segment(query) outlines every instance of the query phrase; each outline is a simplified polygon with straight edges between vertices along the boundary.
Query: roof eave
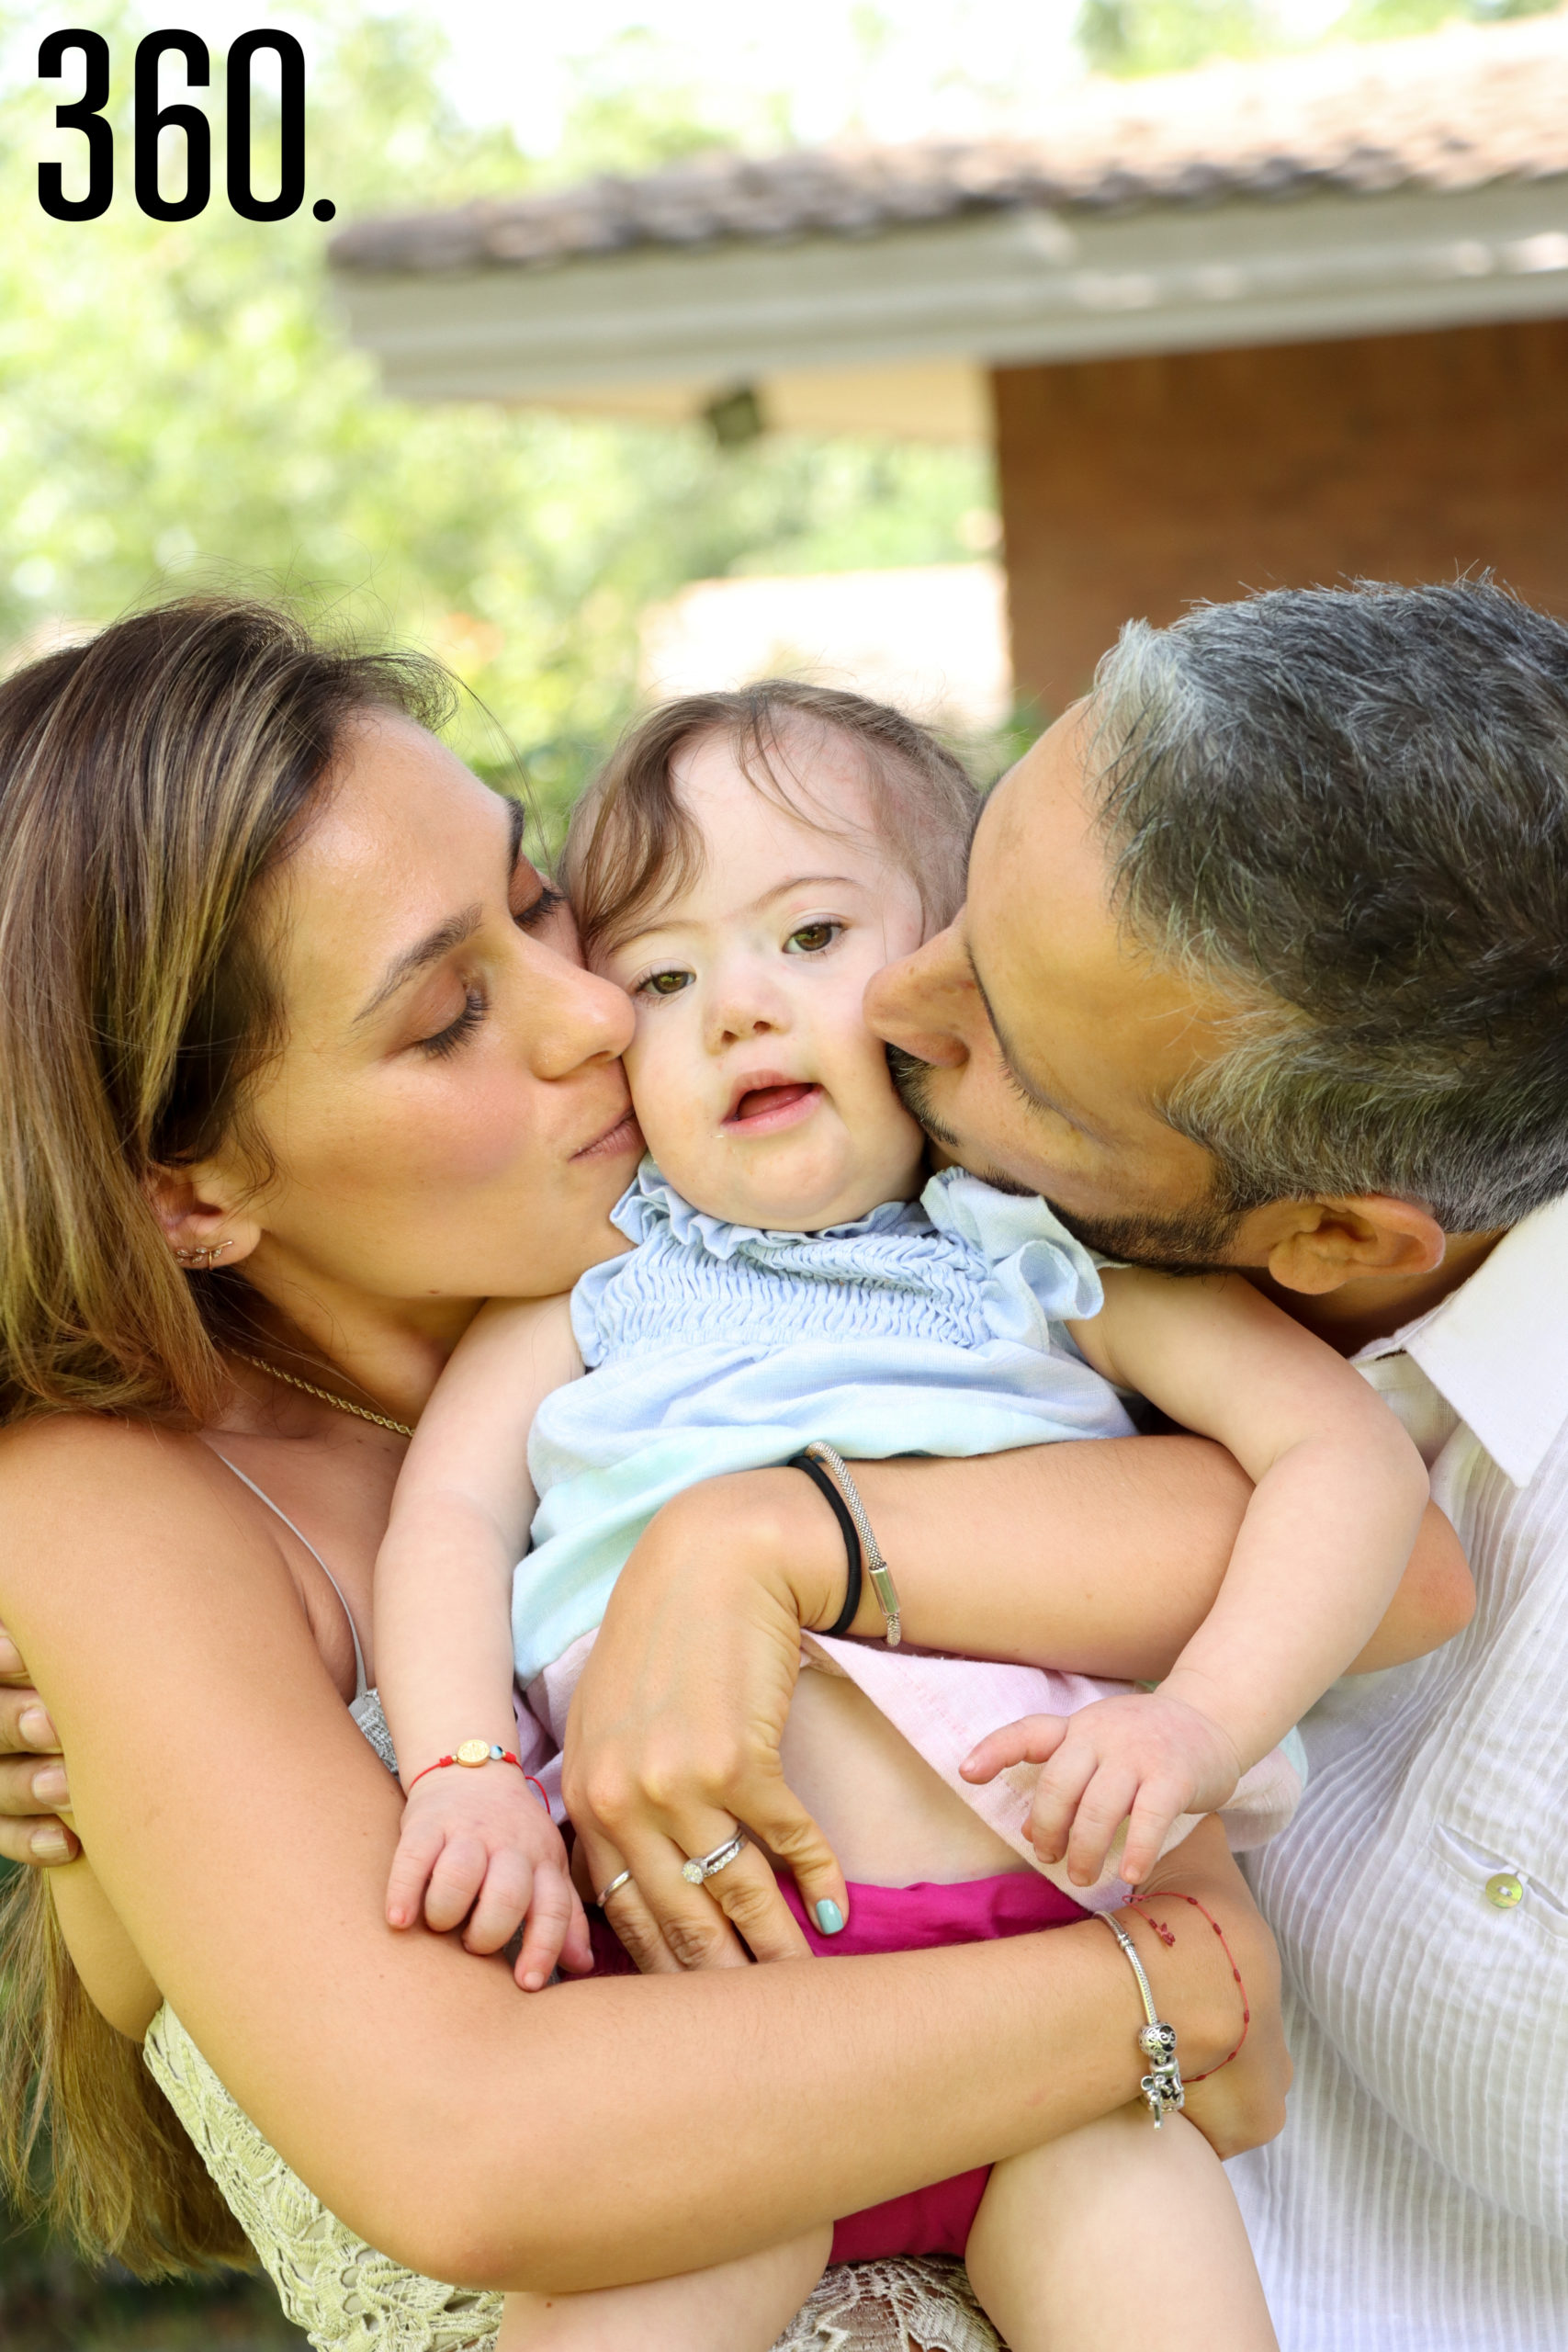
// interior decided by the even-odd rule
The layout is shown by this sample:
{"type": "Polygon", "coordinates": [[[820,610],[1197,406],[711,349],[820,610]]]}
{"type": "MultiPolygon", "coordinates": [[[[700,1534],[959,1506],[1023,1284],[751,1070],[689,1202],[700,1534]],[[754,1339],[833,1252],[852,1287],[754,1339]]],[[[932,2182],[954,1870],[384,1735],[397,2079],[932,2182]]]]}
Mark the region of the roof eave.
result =
{"type": "Polygon", "coordinates": [[[1020,207],[863,238],[818,236],[765,245],[739,242],[686,251],[654,248],[535,268],[405,272],[340,268],[334,280],[355,340],[378,358],[389,392],[414,399],[486,398],[547,403],[575,390],[677,379],[716,386],[762,380],[782,370],[877,367],[946,356],[990,365],[1310,340],[1568,312],[1568,173],[1457,190],[1407,187],[1375,196],[1330,192],[1094,217],[1020,207]]]}

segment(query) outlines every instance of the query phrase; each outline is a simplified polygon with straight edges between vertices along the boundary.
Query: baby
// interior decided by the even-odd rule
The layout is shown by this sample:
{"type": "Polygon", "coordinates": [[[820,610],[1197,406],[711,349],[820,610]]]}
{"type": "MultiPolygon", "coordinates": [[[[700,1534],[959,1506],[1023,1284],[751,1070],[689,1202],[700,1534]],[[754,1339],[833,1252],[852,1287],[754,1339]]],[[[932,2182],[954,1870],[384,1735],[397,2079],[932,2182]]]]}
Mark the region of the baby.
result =
{"type": "MultiPolygon", "coordinates": [[[[388,1904],[393,1925],[467,1923],[470,1949],[496,1951],[524,1926],[517,1979],[531,1990],[589,1957],[559,1832],[515,1769],[513,1676],[558,1746],[571,1690],[619,1570],[652,1514],[684,1486],[725,1471],[785,1462],[816,1440],[849,1457],[984,1453],[1045,1441],[1131,1433],[1123,1391],[1229,1447],[1256,1486],[1217,1602],[1156,1692],[808,1635],[784,1762],[846,1866],[849,1920],[827,1902],[813,1921],[784,1882],[814,1951],[871,1951],[1021,1932],[1113,1908],[1200,1814],[1228,1807],[1234,1842],[1255,1842],[1284,1821],[1300,1786],[1276,1744],[1364,1645],[1399,1583],[1427,1497],[1422,1463],[1382,1404],[1348,1366],[1236,1278],[1179,1279],[1098,1263],[1039,1200],[1001,1194],[955,1168],[924,1181],[925,1140],[900,1103],[861,1007],[871,977],[953,916],[976,799],[957,763],[902,715],[852,696],[777,684],[670,706],[635,729],[574,818],[564,865],[591,964],[630,991],[638,1018],[625,1066],[650,1154],[613,1219],[629,1245],[557,1301],[491,1303],[454,1354],[412,1441],[376,1574],[380,1683],[409,1797],[388,1904]],[[446,1770],[459,1740],[491,1770],[446,1770]]],[[[833,2254],[964,2253],[978,2296],[1017,2352],[1058,2343],[1069,2286],[1053,2268],[1051,2221],[1093,2170],[1104,2243],[1073,2247],[1078,2270],[1100,2261],[1107,2292],[1070,2314],[1075,2346],[1125,2345],[1119,2312],[1159,2309],[1162,2344],[1264,2347],[1274,2340],[1223,2167],[1179,2115],[1159,2134],[1155,2214],[1143,2109],[709,2273],[569,2297],[509,2297],[502,2346],[765,2352],[833,2254]],[[1174,2309],[1164,2290],[1173,2245],[1186,2281],[1174,2309]]]]}

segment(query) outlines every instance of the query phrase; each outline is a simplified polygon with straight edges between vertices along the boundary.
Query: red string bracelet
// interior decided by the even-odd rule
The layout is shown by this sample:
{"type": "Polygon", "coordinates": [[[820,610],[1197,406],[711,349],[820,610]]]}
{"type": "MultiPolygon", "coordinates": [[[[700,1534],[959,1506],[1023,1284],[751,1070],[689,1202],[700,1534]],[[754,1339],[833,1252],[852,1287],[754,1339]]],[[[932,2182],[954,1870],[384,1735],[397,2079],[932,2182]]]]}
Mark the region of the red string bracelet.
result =
{"type": "Polygon", "coordinates": [[[500,1746],[478,1739],[462,1742],[454,1752],[440,1757],[416,1775],[407,1783],[405,1794],[411,1793],[413,1787],[431,1772],[454,1766],[468,1769],[477,1769],[490,1762],[502,1761],[523,1771],[520,1758],[500,1746]]]}
{"type": "MultiPolygon", "coordinates": [[[[1244,1983],[1220,1925],[1197,1898],[1176,1890],[1162,1890],[1159,1897],[1147,1899],[1179,1899],[1187,1903],[1207,1921],[1220,1943],[1241,1996],[1243,2021],[1241,2035],[1228,2054],[1204,2074],[1186,2077],[1188,2084],[1201,2083],[1221,2071],[1234,2060],[1246,2041],[1250,2024],[1250,2009],[1244,1983]]],[[[1138,1912],[1168,1949],[1175,1944],[1174,1933],[1143,1908],[1145,1898],[1135,1898],[1126,1906],[1138,1912]]]]}
{"type": "Polygon", "coordinates": [[[552,1811],[548,1795],[539,1780],[525,1771],[524,1777],[528,1785],[534,1789],[541,1804],[548,1815],[552,1811]]]}

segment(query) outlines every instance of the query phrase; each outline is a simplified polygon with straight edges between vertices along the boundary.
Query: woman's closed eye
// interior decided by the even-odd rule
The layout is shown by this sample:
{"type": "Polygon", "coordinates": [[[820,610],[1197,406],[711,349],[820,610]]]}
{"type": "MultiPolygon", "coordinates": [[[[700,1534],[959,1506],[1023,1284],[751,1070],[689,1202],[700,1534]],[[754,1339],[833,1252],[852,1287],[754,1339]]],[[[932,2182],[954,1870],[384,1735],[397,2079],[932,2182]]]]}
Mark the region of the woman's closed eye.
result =
{"type": "Polygon", "coordinates": [[[414,1041],[415,1049],[432,1057],[443,1058],[457,1051],[465,1040],[479,1024],[487,1009],[486,1000],[480,989],[470,985],[466,990],[463,1008],[453,1021],[438,1032],[414,1041]]]}
{"type": "Polygon", "coordinates": [[[567,903],[564,893],[541,878],[538,893],[524,907],[513,910],[513,921],[519,929],[530,932],[541,926],[567,903]]]}

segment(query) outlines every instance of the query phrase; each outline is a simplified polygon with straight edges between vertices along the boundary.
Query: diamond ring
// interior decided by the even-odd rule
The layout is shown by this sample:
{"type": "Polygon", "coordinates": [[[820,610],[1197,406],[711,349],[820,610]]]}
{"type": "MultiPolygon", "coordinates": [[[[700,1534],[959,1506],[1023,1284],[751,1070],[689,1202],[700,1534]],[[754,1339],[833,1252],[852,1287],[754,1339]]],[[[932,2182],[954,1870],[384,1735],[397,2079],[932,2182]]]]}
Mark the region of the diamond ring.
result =
{"type": "Polygon", "coordinates": [[[699,1885],[728,1866],[744,1849],[748,1841],[743,1832],[739,1831],[705,1855],[690,1859],[682,1865],[682,1877],[692,1885],[699,1885]]]}

